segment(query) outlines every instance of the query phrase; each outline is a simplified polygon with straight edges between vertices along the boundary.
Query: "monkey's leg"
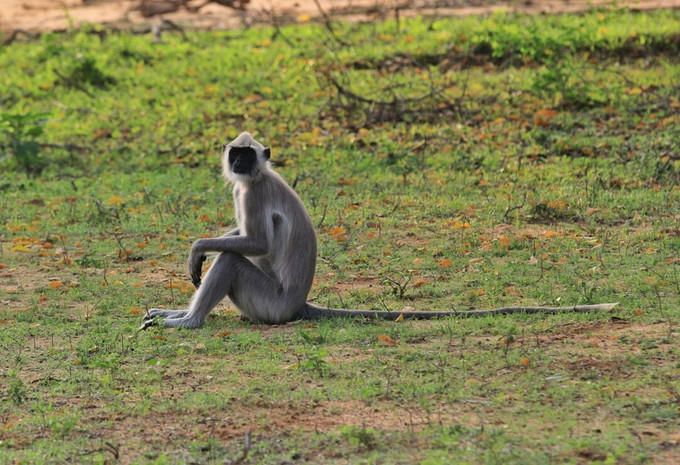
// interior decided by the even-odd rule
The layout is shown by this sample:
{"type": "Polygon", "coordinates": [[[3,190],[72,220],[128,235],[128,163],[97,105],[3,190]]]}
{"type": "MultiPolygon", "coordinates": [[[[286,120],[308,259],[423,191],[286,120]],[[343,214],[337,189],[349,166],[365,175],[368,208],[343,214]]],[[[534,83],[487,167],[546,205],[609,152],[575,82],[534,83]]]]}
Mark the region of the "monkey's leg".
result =
{"type": "Polygon", "coordinates": [[[280,284],[268,276],[242,255],[234,253],[226,252],[219,255],[214,261],[203,282],[194,295],[188,313],[182,317],[165,319],[163,324],[167,327],[175,327],[194,328],[202,326],[209,313],[224,297],[229,296],[233,302],[245,317],[255,322],[274,323],[289,321],[297,308],[304,304],[304,296],[299,303],[285,294],[280,284]]]}

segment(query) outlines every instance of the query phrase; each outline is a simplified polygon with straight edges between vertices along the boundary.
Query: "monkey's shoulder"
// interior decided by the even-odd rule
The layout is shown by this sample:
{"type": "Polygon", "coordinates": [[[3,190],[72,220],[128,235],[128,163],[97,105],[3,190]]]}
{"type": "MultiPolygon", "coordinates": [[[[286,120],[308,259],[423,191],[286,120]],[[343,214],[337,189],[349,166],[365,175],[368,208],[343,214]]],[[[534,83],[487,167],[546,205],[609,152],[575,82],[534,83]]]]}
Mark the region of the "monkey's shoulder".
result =
{"type": "Polygon", "coordinates": [[[260,178],[246,187],[242,193],[249,198],[262,203],[270,203],[285,202],[292,197],[298,198],[297,194],[285,181],[279,174],[271,170],[262,173],[260,178]]]}

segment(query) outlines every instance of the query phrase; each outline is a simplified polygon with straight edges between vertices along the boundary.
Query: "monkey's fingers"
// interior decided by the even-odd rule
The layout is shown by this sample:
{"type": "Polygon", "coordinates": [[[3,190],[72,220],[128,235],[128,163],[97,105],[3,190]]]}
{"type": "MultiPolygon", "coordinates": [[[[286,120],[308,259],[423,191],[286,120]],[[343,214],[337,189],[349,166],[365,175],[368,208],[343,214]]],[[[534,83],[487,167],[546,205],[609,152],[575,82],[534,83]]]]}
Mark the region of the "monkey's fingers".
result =
{"type": "Polygon", "coordinates": [[[201,278],[202,270],[201,266],[199,265],[194,267],[190,270],[190,274],[191,280],[197,290],[201,283],[201,278]]]}
{"type": "Polygon", "coordinates": [[[190,256],[189,265],[189,272],[192,282],[197,290],[200,285],[201,284],[202,266],[203,262],[205,262],[207,258],[204,254],[195,258],[190,256]]]}
{"type": "Polygon", "coordinates": [[[141,331],[148,329],[150,327],[158,325],[158,321],[152,318],[147,320],[143,321],[142,325],[137,329],[138,332],[141,331]]]}

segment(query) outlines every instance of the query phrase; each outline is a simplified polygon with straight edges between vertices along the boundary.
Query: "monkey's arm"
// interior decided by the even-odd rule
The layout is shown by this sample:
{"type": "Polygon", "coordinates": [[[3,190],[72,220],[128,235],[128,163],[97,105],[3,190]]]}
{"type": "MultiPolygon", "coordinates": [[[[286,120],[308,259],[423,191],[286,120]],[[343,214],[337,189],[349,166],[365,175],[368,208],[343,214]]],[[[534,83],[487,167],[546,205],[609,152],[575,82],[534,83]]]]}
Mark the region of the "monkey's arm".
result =
{"type": "MultiPolygon", "coordinates": [[[[189,258],[189,271],[192,281],[196,288],[200,287],[201,279],[200,279],[202,272],[202,265],[206,258],[205,253],[198,252],[195,254],[193,254],[195,243],[192,247],[192,253],[189,258]]],[[[221,236],[216,239],[222,239],[231,237],[235,237],[240,235],[240,228],[237,227],[233,229],[221,236]]]]}
{"type": "Polygon", "coordinates": [[[200,239],[196,240],[192,246],[192,253],[197,253],[204,254],[207,252],[232,252],[247,256],[252,256],[265,255],[268,251],[267,241],[249,235],[247,236],[235,236],[200,239]]]}
{"type": "Polygon", "coordinates": [[[237,227],[233,229],[218,238],[224,238],[228,237],[239,236],[240,234],[240,228],[237,227]]]}
{"type": "Polygon", "coordinates": [[[188,262],[189,272],[192,282],[197,289],[201,285],[202,264],[206,259],[206,252],[231,252],[246,256],[255,256],[267,254],[269,248],[266,239],[256,236],[247,235],[245,236],[236,235],[224,237],[203,239],[196,240],[192,246],[188,262]]]}

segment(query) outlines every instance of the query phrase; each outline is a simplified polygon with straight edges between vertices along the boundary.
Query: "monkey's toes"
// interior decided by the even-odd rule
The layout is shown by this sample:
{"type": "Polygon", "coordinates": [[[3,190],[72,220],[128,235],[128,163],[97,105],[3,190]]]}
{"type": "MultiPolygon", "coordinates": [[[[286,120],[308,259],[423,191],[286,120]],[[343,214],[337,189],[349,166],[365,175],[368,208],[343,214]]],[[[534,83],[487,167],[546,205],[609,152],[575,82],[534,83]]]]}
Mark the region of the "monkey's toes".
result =
{"type": "Polygon", "coordinates": [[[139,327],[137,331],[142,331],[147,329],[150,327],[159,325],[158,324],[158,322],[151,317],[152,318],[148,319],[145,316],[145,321],[143,321],[142,325],[139,327]]]}
{"type": "Polygon", "coordinates": [[[153,320],[155,317],[160,315],[159,310],[159,309],[154,308],[152,309],[148,309],[143,317],[144,322],[145,321],[149,320],[153,320]]]}

